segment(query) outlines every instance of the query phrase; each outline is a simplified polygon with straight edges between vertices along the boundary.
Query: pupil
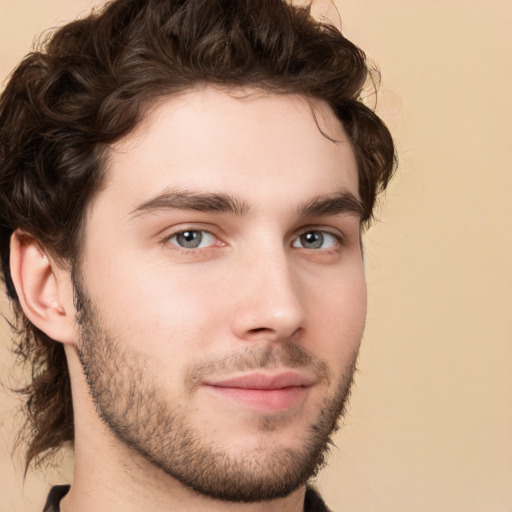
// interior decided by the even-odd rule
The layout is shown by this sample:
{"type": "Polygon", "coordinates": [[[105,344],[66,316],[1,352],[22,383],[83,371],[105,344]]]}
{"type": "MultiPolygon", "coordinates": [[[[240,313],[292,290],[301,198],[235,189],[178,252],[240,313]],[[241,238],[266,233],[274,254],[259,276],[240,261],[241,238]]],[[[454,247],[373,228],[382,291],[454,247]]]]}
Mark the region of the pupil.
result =
{"type": "Polygon", "coordinates": [[[177,240],[180,245],[185,248],[195,248],[199,246],[201,242],[202,238],[202,233],[199,231],[186,231],[177,235],[177,240]]]}
{"type": "Polygon", "coordinates": [[[301,241],[304,247],[311,248],[318,248],[322,247],[323,243],[323,238],[324,238],[322,234],[317,232],[311,232],[301,235],[301,241]]]}

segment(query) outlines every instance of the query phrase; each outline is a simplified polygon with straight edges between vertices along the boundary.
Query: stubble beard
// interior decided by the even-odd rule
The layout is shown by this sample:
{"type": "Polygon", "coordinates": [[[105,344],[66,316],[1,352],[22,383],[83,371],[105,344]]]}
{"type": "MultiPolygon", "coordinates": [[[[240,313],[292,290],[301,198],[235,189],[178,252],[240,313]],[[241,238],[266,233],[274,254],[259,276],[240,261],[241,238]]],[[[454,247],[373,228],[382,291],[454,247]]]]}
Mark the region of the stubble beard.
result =
{"type": "MultiPolygon", "coordinates": [[[[122,342],[104,328],[84,291],[75,282],[75,289],[80,335],[78,354],[91,396],[99,416],[111,432],[127,447],[188,488],[204,496],[230,502],[255,502],[271,500],[284,497],[305,484],[325,465],[326,456],[332,443],[332,437],[345,411],[356,366],[356,352],[330,395],[324,398],[316,416],[306,430],[303,443],[297,448],[291,449],[266,440],[287,421],[278,416],[263,414],[254,427],[261,442],[256,447],[234,455],[224,451],[204,435],[207,428],[201,429],[192,424],[183,406],[172,402],[150,374],[140,356],[127,350],[122,342]]],[[[300,347],[292,343],[284,344],[279,352],[271,348],[234,355],[230,358],[202,362],[187,374],[187,387],[192,391],[202,375],[215,370],[232,370],[276,367],[283,364],[294,367],[311,367],[321,381],[331,378],[326,363],[316,361],[300,347]]]]}

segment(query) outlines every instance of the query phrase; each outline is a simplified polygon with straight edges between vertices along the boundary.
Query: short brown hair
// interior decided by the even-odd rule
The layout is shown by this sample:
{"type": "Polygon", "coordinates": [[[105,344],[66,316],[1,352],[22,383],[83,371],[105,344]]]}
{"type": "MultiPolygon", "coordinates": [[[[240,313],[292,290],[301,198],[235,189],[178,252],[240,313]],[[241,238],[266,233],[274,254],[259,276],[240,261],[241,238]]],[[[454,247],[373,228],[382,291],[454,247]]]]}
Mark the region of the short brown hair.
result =
{"type": "Polygon", "coordinates": [[[281,0],[115,0],[100,11],[64,26],[55,32],[40,51],[29,53],[13,73],[0,99],[0,252],[5,285],[17,313],[17,355],[32,368],[32,380],[22,391],[26,397],[28,447],[25,464],[42,460],[65,443],[74,440],[73,414],[69,375],[63,347],[30,323],[21,310],[9,273],[9,239],[17,227],[36,239],[49,253],[72,266],[79,254],[83,218],[88,203],[101,186],[104,174],[104,156],[108,145],[127,135],[136,126],[149,104],[159,97],[176,94],[203,82],[226,87],[251,85],[275,93],[295,93],[327,102],[341,121],[352,143],[358,163],[359,188],[365,224],[371,219],[377,194],[386,187],[396,165],[395,149],[389,131],[378,117],[358,99],[370,73],[364,53],[333,27],[314,20],[308,8],[293,7],[281,0]]]}

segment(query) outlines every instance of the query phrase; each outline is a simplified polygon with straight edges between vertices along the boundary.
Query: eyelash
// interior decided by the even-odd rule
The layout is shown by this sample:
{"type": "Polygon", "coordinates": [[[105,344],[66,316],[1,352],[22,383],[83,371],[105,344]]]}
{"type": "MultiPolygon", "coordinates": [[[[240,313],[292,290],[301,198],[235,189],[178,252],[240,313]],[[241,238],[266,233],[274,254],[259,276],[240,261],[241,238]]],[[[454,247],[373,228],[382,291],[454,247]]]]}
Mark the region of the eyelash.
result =
{"type": "MultiPolygon", "coordinates": [[[[321,234],[325,239],[325,235],[326,235],[334,239],[335,243],[333,246],[326,248],[321,248],[317,249],[318,251],[329,252],[334,250],[339,247],[343,245],[344,241],[343,235],[321,227],[309,226],[301,231],[294,239],[292,245],[303,236],[307,234],[314,233],[321,234]]],[[[309,250],[314,250],[313,248],[309,250]]]]}
{"type": "MultiPolygon", "coordinates": [[[[165,241],[171,243],[179,249],[187,251],[194,251],[201,247],[193,247],[189,248],[181,246],[177,243],[170,242],[174,239],[178,237],[187,233],[200,233],[201,235],[199,241],[200,245],[205,234],[213,238],[215,240],[219,240],[214,234],[207,230],[203,229],[197,229],[189,228],[187,229],[183,229],[172,234],[166,237],[165,241]]],[[[216,244],[215,243],[209,244],[206,248],[216,244]]]]}
{"type": "MultiPolygon", "coordinates": [[[[345,241],[344,235],[338,232],[334,232],[323,227],[315,226],[307,226],[294,236],[294,237],[290,246],[313,251],[332,252],[344,245],[345,241]],[[298,247],[294,245],[303,236],[310,233],[318,233],[324,236],[326,235],[333,238],[335,242],[332,247],[314,249],[303,247],[298,247]]],[[[205,247],[193,247],[189,248],[181,246],[177,243],[171,242],[175,238],[188,232],[193,233],[202,233],[199,243],[200,244],[204,235],[205,234],[212,237],[215,241],[219,242],[219,238],[209,230],[190,227],[192,228],[185,228],[167,235],[162,241],[165,244],[172,244],[176,250],[183,251],[188,253],[197,251],[200,249],[207,249],[216,245],[225,245],[223,242],[210,244],[205,247]]]]}

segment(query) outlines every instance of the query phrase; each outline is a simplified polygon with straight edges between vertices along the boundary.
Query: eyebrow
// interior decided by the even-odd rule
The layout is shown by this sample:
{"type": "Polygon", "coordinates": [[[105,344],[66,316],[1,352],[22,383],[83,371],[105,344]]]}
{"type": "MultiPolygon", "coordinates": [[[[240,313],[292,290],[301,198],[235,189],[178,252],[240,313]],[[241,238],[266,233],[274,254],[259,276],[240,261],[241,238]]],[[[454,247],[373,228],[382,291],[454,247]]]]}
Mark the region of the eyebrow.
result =
{"type": "Polygon", "coordinates": [[[325,216],[333,216],[343,214],[350,214],[360,218],[363,218],[364,208],[362,202],[352,193],[346,190],[342,190],[329,196],[322,196],[314,198],[299,208],[299,215],[304,217],[325,216]]]}
{"type": "MultiPolygon", "coordinates": [[[[181,189],[169,189],[142,203],[129,213],[132,218],[161,211],[182,210],[200,212],[226,213],[238,216],[245,216],[249,214],[251,209],[247,202],[229,194],[208,192],[204,193],[181,189]]],[[[350,214],[362,218],[364,210],[362,203],[355,195],[345,189],[328,196],[319,196],[312,199],[297,208],[298,217],[331,216],[343,214],[350,214]]]]}
{"type": "Polygon", "coordinates": [[[250,208],[247,203],[228,194],[220,193],[206,193],[194,192],[186,190],[167,190],[162,193],[147,201],[141,204],[130,213],[130,216],[135,217],[147,213],[151,213],[159,211],[178,210],[184,210],[201,212],[228,213],[237,216],[244,216],[248,214],[250,208]]]}

